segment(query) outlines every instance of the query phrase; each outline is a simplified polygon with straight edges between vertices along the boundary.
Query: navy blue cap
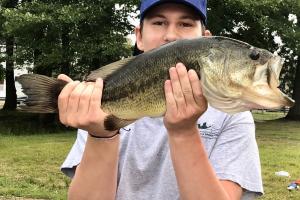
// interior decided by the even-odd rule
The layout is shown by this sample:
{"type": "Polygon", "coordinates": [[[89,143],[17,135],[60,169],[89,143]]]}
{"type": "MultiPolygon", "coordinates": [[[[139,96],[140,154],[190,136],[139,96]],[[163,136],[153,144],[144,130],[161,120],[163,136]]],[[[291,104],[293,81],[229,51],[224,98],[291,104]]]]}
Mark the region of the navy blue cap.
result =
{"type": "Polygon", "coordinates": [[[140,16],[141,20],[143,20],[147,11],[157,5],[164,3],[177,3],[184,4],[191,7],[196,10],[199,14],[204,24],[206,24],[207,20],[207,0],[142,0],[140,6],[140,16]]]}

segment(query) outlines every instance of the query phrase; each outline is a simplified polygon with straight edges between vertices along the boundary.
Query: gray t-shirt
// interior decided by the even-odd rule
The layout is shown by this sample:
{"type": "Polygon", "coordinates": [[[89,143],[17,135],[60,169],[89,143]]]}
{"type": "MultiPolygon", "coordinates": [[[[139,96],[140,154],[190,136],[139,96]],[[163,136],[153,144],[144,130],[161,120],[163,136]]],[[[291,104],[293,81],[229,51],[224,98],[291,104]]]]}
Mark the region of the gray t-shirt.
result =
{"type": "MultiPolygon", "coordinates": [[[[116,199],[121,200],[143,199],[148,200],[172,200],[179,199],[179,193],[170,154],[166,129],[165,129],[162,118],[143,118],[120,130],[121,136],[117,195],[116,199]]],[[[263,192],[260,163],[258,149],[255,137],[255,128],[253,119],[250,112],[244,112],[233,115],[229,115],[210,107],[199,119],[197,124],[210,161],[219,179],[226,180],[230,180],[239,184],[244,189],[243,199],[252,199],[257,195],[261,195],[263,192]]],[[[66,175],[73,177],[75,168],[80,162],[84,150],[87,134],[84,130],[78,130],[78,135],[76,141],[61,168],[66,175]]]]}

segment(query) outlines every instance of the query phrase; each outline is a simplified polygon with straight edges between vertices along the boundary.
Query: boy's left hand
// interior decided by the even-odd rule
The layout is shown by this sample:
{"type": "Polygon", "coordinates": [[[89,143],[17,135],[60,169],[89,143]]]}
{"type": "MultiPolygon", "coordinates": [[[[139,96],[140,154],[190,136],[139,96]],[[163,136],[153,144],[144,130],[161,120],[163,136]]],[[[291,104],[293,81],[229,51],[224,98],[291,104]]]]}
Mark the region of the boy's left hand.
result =
{"type": "Polygon", "coordinates": [[[178,134],[183,133],[185,134],[192,130],[196,128],[198,118],[207,110],[207,102],[202,92],[201,86],[201,82],[198,77],[197,73],[193,70],[187,71],[186,67],[182,63],[178,63],[175,67],[170,68],[169,72],[170,74],[170,79],[165,82],[166,111],[164,118],[164,122],[165,126],[170,134],[178,134]]]}

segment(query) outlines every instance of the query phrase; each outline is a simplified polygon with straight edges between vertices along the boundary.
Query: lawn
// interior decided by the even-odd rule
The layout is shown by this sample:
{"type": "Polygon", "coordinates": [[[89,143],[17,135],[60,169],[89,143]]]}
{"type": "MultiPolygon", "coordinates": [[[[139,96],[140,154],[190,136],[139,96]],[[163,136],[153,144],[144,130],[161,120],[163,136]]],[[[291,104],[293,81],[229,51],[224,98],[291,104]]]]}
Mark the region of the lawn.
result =
{"type": "MultiPolygon", "coordinates": [[[[17,197],[47,199],[66,199],[67,188],[70,181],[59,170],[60,166],[72,145],[75,139],[75,132],[71,131],[63,132],[38,134],[29,134],[21,136],[15,136],[11,133],[7,134],[0,126],[0,199],[8,199],[12,197],[17,197]]],[[[300,179],[300,122],[295,122],[280,120],[283,115],[280,113],[263,113],[259,111],[254,114],[256,120],[257,134],[257,138],[260,151],[262,165],[265,194],[260,200],[273,200],[300,199],[300,191],[289,191],[286,189],[289,183],[296,179],[300,179]],[[277,177],[274,173],[282,170],[287,171],[291,174],[291,178],[277,177]]]]}
{"type": "Polygon", "coordinates": [[[257,139],[259,147],[261,159],[263,175],[263,180],[264,184],[265,194],[263,199],[268,200],[300,199],[300,191],[289,191],[286,189],[290,182],[300,178],[300,122],[288,122],[280,120],[274,120],[276,121],[260,122],[256,122],[257,130],[257,139]],[[275,176],[274,173],[281,170],[289,172],[291,176],[290,178],[280,177],[275,176]]]}
{"type": "Polygon", "coordinates": [[[67,190],[70,180],[60,172],[59,168],[68,152],[75,138],[74,132],[66,132],[68,133],[32,135],[22,136],[10,136],[0,135],[0,196],[5,196],[1,199],[9,199],[9,197],[16,196],[20,197],[46,199],[66,199],[67,190]]]}

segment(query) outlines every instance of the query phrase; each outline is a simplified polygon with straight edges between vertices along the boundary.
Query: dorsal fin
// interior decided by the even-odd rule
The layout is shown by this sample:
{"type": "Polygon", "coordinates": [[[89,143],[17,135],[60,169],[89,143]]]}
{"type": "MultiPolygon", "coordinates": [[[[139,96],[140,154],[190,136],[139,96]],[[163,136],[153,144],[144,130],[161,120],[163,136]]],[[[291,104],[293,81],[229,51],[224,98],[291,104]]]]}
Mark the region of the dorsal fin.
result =
{"type": "Polygon", "coordinates": [[[129,62],[135,58],[135,56],[133,56],[128,58],[127,58],[111,63],[100,68],[91,72],[88,76],[87,79],[87,81],[94,81],[98,78],[100,78],[104,79],[112,73],[121,68],[129,62]]]}

